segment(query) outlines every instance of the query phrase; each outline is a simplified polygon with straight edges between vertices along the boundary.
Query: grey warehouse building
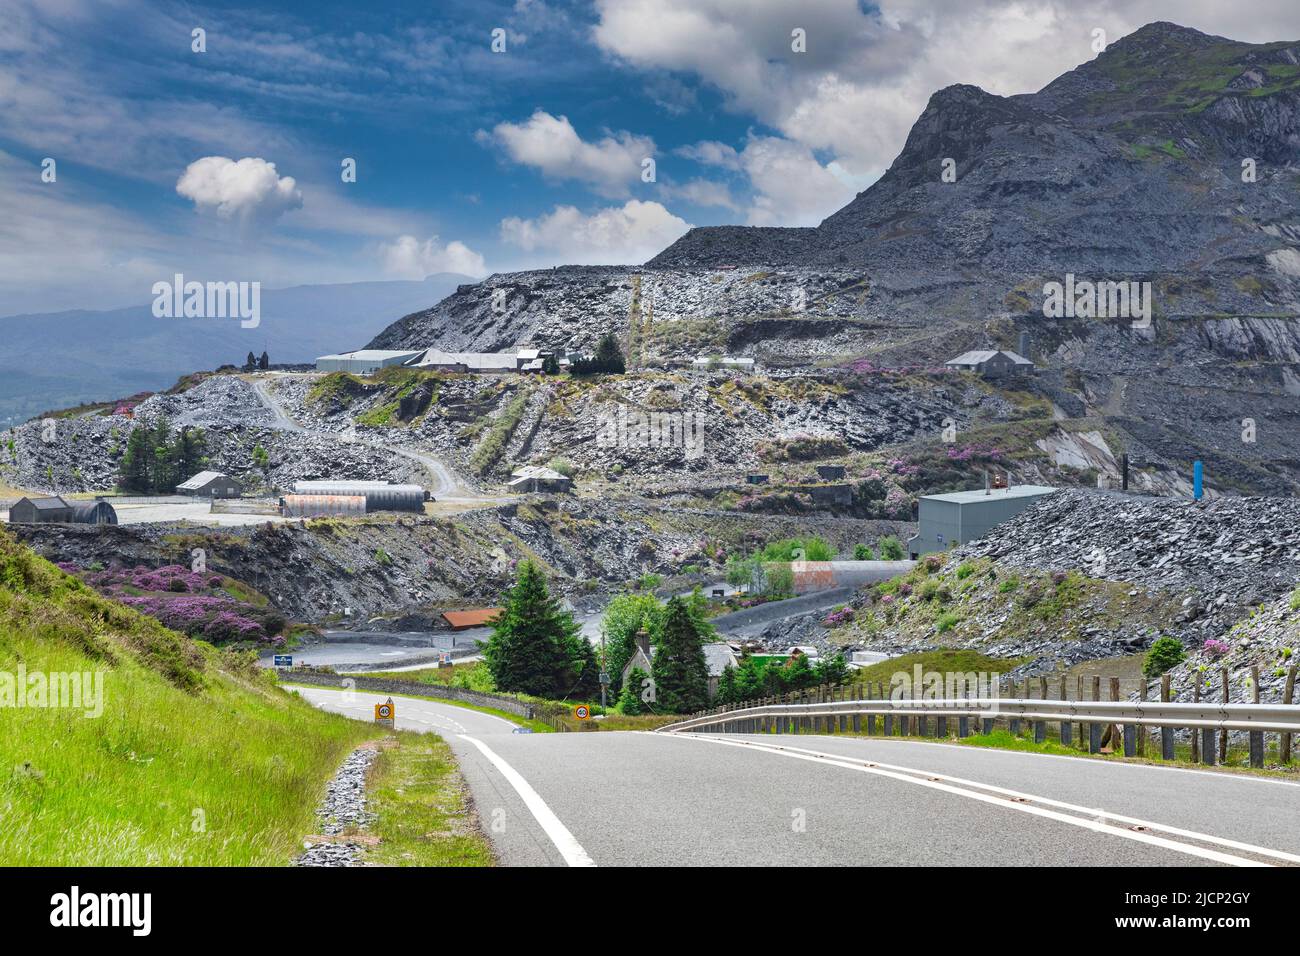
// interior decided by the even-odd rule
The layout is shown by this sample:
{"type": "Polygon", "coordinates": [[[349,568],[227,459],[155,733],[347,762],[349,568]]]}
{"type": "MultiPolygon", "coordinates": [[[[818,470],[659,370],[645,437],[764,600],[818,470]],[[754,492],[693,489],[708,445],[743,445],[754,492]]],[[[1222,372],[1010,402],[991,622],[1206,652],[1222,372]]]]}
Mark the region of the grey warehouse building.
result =
{"type": "Polygon", "coordinates": [[[1022,485],[1004,489],[978,490],[924,496],[919,499],[919,532],[908,540],[908,550],[913,560],[923,554],[946,550],[950,547],[977,539],[998,524],[1011,518],[1032,505],[1040,498],[1056,490],[1050,486],[1022,485]]]}
{"type": "Polygon", "coordinates": [[[316,370],[326,372],[335,372],[339,371],[362,375],[369,375],[381,368],[404,365],[424,354],[424,350],[405,351],[387,350],[371,350],[367,349],[338,354],[322,356],[316,359],[316,370]]]}

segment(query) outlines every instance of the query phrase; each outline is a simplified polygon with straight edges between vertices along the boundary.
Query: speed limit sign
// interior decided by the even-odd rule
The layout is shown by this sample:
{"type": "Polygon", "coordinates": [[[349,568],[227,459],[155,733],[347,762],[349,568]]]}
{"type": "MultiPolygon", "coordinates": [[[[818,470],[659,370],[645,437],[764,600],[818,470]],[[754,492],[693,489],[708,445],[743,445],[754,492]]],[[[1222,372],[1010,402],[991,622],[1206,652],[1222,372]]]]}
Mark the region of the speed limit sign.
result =
{"type": "Polygon", "coordinates": [[[395,723],[395,705],[390,697],[384,702],[376,704],[374,708],[375,718],[375,722],[386,726],[393,727],[395,723]]]}
{"type": "Polygon", "coordinates": [[[574,707],[574,717],[579,720],[586,720],[590,718],[590,710],[588,706],[584,705],[579,705],[574,707]]]}

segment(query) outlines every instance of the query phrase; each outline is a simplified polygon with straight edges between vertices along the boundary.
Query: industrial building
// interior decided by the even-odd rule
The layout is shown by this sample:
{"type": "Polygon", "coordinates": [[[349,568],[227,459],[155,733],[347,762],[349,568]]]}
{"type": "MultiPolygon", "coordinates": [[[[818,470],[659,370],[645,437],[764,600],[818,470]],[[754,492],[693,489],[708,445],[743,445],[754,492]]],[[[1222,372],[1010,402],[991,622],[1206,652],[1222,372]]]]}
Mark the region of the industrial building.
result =
{"type": "Polygon", "coordinates": [[[59,496],[32,498],[22,497],[9,508],[9,523],[69,523],[92,524],[118,524],[118,518],[115,510],[107,501],[99,500],[69,503],[59,496]]]}
{"type": "Polygon", "coordinates": [[[230,498],[239,497],[243,490],[239,482],[223,473],[207,470],[200,472],[175,488],[178,493],[211,498],[230,498]]]}
{"type": "Polygon", "coordinates": [[[425,501],[430,497],[421,486],[413,484],[392,484],[381,481],[337,481],[296,481],[294,487],[295,496],[311,496],[360,497],[365,501],[365,513],[381,511],[395,511],[423,513],[425,501]]]}
{"type": "Polygon", "coordinates": [[[1049,486],[1022,485],[998,489],[989,489],[923,496],[919,500],[919,532],[908,540],[908,550],[913,560],[923,554],[940,551],[977,539],[994,527],[1033,505],[1038,499],[1057,490],[1049,486]]]}
{"type": "Polygon", "coordinates": [[[1007,350],[972,350],[944,363],[947,368],[963,371],[970,371],[990,379],[1032,372],[1035,368],[1034,363],[1015,352],[1007,350]]]}
{"type": "Polygon", "coordinates": [[[507,485],[514,492],[571,491],[573,482],[570,477],[548,467],[531,465],[518,468],[512,472],[512,479],[507,485]]]}
{"type": "Polygon", "coordinates": [[[361,495],[311,494],[293,494],[284,496],[279,499],[279,510],[282,516],[291,518],[326,517],[363,517],[367,512],[367,499],[361,495]]]}
{"type": "Polygon", "coordinates": [[[382,368],[409,364],[423,354],[423,350],[404,351],[363,349],[355,351],[318,357],[315,364],[318,371],[329,372],[346,372],[359,375],[369,375],[382,368]]]}

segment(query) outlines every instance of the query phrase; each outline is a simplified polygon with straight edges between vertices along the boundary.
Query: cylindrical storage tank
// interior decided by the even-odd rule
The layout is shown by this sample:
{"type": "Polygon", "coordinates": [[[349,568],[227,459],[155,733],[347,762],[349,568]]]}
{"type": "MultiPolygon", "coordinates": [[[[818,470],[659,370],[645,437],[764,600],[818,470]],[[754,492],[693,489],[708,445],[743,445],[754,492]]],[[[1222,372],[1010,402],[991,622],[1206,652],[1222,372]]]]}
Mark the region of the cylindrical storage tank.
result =
{"type": "Polygon", "coordinates": [[[366,498],[362,495],[304,494],[286,495],[280,499],[280,510],[284,517],[363,516],[367,513],[366,498]]]}
{"type": "Polygon", "coordinates": [[[417,485],[393,485],[382,488],[364,490],[367,512],[383,511],[397,511],[423,513],[424,509],[425,495],[424,489],[417,485]]]}

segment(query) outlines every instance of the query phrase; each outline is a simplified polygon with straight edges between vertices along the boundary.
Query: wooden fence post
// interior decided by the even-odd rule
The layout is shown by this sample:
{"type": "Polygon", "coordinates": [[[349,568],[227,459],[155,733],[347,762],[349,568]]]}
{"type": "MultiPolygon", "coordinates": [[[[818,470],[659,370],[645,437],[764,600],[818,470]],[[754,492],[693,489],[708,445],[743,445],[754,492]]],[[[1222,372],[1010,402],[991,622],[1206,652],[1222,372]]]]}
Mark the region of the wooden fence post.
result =
{"type": "MultiPolygon", "coordinates": [[[[1060,741],[1062,745],[1068,746],[1072,744],[1073,740],[1071,722],[1067,719],[1061,721],[1060,728],[1060,741]]],[[[1067,682],[1066,678],[1063,674],[1060,679],[1060,698],[1063,703],[1067,700],[1067,682]]]]}
{"type": "MultiPolygon", "coordinates": [[[[1262,768],[1264,764],[1264,733],[1260,731],[1250,731],[1249,735],[1250,765],[1255,768],[1262,768]]],[[[1260,704],[1260,689],[1259,685],[1260,671],[1258,665],[1252,665],[1251,669],[1252,691],[1252,703],[1260,704]]]]}
{"type": "MultiPolygon", "coordinates": [[[[1010,734],[1014,737],[1019,735],[1020,729],[1020,720],[1018,716],[1014,716],[1009,719],[1009,728],[1010,734]]],[[[1013,698],[1019,698],[1020,694],[1017,690],[1016,681],[1010,680],[1010,696],[1013,698]]],[[[1026,678],[1026,691],[1028,687],[1028,681],[1026,678]]]]}
{"type": "MultiPolygon", "coordinates": [[[[1089,752],[1094,754],[1101,752],[1101,725],[1097,723],[1093,722],[1089,724],[1089,752]]],[[[1094,676],[1092,680],[1092,692],[1093,702],[1100,701],[1100,676],[1094,676]]]]}
{"type": "MultiPolygon", "coordinates": [[[[1201,734],[1195,729],[1190,729],[1191,745],[1191,759],[1193,763],[1200,763],[1200,748],[1201,734]]],[[[1193,700],[1196,704],[1201,701],[1201,693],[1202,689],[1200,673],[1198,671],[1194,687],[1193,700]]]]}
{"type": "MultiPolygon", "coordinates": [[[[1230,672],[1228,667],[1224,666],[1221,670],[1221,702],[1228,704],[1230,697],[1230,672]]],[[[1229,732],[1225,729],[1220,731],[1219,738],[1219,758],[1221,763],[1227,764],[1229,745],[1229,732]]]]}
{"type": "MultiPolygon", "coordinates": [[[[1046,739],[1047,725],[1045,720],[1038,720],[1034,722],[1034,738],[1036,743],[1043,743],[1046,739]]],[[[1039,681],[1040,698],[1044,701],[1048,700],[1048,684],[1046,676],[1040,676],[1039,681]]]]}
{"type": "MultiPolygon", "coordinates": [[[[1175,759],[1175,728],[1168,726],[1161,726],[1162,759],[1171,761],[1175,759]]],[[[1161,676],[1160,699],[1162,703],[1169,703],[1171,695],[1171,676],[1167,672],[1161,676]]]]}
{"type": "MultiPolygon", "coordinates": [[[[1076,680],[1076,701],[1081,704],[1085,701],[1083,675],[1077,675],[1076,680]]],[[[1080,750],[1087,750],[1087,742],[1085,738],[1087,733],[1085,722],[1079,721],[1079,735],[1078,746],[1080,750]]]]}
{"type": "MultiPolygon", "coordinates": [[[[1137,737],[1136,751],[1138,756],[1145,757],[1147,732],[1146,725],[1136,725],[1135,730],[1137,737]]],[[[1147,699],[1147,683],[1145,675],[1141,675],[1139,689],[1139,701],[1144,703],[1147,699]]]]}
{"type": "MultiPolygon", "coordinates": [[[[1296,679],[1297,667],[1293,665],[1288,668],[1283,696],[1283,703],[1287,705],[1292,704],[1296,679]]],[[[1280,747],[1280,759],[1284,765],[1290,762],[1292,747],[1292,734],[1284,733],[1281,738],[1280,747]]]]}

